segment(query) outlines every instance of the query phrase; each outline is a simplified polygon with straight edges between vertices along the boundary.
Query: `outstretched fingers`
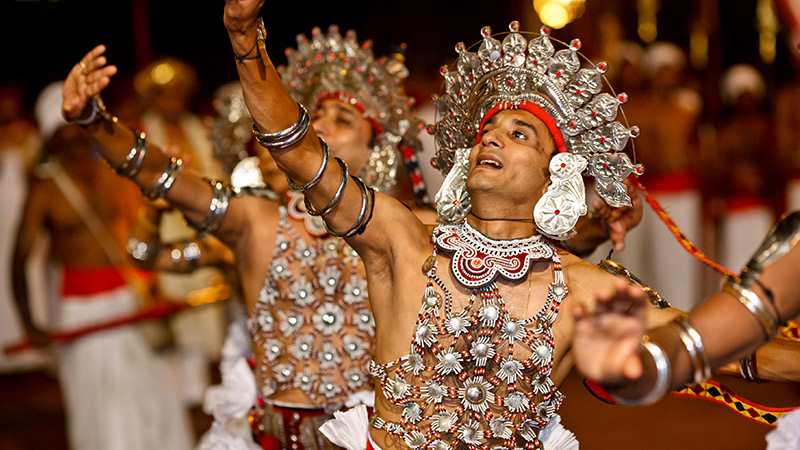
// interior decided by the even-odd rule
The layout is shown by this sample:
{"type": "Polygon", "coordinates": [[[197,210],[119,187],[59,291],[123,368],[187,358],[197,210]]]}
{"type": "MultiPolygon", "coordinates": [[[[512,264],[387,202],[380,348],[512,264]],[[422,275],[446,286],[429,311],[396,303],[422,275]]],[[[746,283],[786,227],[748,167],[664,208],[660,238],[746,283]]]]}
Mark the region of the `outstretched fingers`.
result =
{"type": "Polygon", "coordinates": [[[106,57],[102,54],[106,51],[105,45],[98,45],[84,56],[71,70],[64,84],[62,92],[63,96],[62,113],[66,120],[71,121],[90,115],[91,98],[101,92],[110,82],[110,78],[118,71],[114,65],[107,65],[106,57]]]}
{"type": "Polygon", "coordinates": [[[635,379],[642,375],[642,364],[638,354],[639,345],[643,336],[646,312],[646,298],[639,288],[629,284],[623,277],[616,279],[612,291],[600,292],[596,295],[596,301],[591,312],[587,305],[578,305],[572,310],[576,321],[573,350],[578,367],[585,375],[601,382],[612,383],[627,379],[635,379]]]}

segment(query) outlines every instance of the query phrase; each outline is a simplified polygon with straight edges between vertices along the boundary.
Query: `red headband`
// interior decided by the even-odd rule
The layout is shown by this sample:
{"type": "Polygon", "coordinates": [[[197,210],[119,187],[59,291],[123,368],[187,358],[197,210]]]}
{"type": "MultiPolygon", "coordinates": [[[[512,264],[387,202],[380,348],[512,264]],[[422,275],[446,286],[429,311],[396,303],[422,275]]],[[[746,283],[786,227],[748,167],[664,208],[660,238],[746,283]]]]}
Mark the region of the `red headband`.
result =
{"type": "Polygon", "coordinates": [[[377,121],[367,113],[366,108],[355,97],[344,91],[324,91],[317,97],[316,106],[321,105],[325,100],[332,99],[341,101],[353,106],[362,113],[371,126],[375,135],[380,135],[383,131],[383,129],[377,121]]]}
{"type": "Polygon", "coordinates": [[[567,152],[566,143],[562,133],[555,121],[544,109],[532,102],[524,101],[517,105],[507,102],[500,102],[494,105],[484,116],[480,124],[476,140],[476,145],[480,140],[485,124],[494,116],[501,111],[508,109],[521,109],[529,112],[543,122],[550,132],[554,139],[556,146],[560,152],[567,152]]]}

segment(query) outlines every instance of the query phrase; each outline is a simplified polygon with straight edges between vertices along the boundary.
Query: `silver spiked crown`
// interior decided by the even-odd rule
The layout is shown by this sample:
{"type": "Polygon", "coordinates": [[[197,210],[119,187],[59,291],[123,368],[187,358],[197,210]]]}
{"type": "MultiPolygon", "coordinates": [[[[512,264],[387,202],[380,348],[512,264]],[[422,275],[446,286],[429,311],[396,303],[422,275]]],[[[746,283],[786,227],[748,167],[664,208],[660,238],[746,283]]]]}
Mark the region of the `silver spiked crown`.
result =
{"type": "Polygon", "coordinates": [[[373,169],[362,175],[365,182],[379,190],[384,190],[392,185],[396,174],[396,165],[400,160],[404,161],[417,197],[427,202],[426,194],[419,169],[417,155],[422,147],[417,136],[422,126],[422,121],[412,115],[414,99],[403,94],[401,85],[409,73],[402,60],[402,56],[374,58],[371,41],[358,42],[355,31],[349,30],[342,36],[337,26],[333,24],[325,35],[318,27],[313,28],[310,39],[303,34],[297,35],[297,48],[286,48],[287,63],[277,68],[284,84],[294,98],[312,109],[328,98],[334,98],[355,106],[372,125],[375,135],[375,144],[369,165],[373,169]]]}
{"type": "MultiPolygon", "coordinates": [[[[539,35],[529,40],[519,32],[519,22],[513,21],[501,43],[486,26],[481,31],[482,41],[476,53],[470,52],[462,41],[455,46],[458,56],[453,68],[444,66],[439,70],[445,81],[444,93],[433,98],[438,116],[436,124],[428,126],[428,132],[435,136],[438,152],[431,163],[446,175],[464,158],[458,156],[459,150],[474,147],[482,119],[488,111],[497,106],[513,108],[523,102],[530,102],[542,108],[554,121],[564,140],[566,151],[587,159],[586,173],[596,178],[596,191],[610,205],[616,207],[631,205],[631,201],[622,182],[631,174],[643,174],[643,166],[633,163],[623,151],[629,138],[638,136],[638,127],[627,127],[616,121],[619,106],[628,100],[625,93],[614,95],[603,92],[603,76],[608,66],[602,62],[592,67],[581,68],[578,51],[582,44],[576,39],[556,52],[547,27],[542,27],[539,35]]],[[[447,202],[470,201],[464,188],[452,190],[447,202]]],[[[463,183],[462,177],[454,177],[451,184],[463,183]]]]}

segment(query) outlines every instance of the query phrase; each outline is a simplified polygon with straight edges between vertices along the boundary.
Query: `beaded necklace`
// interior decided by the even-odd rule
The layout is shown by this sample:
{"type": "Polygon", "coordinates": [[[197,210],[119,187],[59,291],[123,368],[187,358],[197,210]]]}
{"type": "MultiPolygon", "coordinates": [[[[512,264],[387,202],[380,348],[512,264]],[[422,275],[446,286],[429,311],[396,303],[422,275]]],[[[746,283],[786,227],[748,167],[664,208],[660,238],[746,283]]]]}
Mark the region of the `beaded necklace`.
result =
{"type": "Polygon", "coordinates": [[[401,438],[411,448],[443,450],[465,445],[472,449],[487,449],[495,447],[541,449],[539,434],[562,403],[563,397],[550,378],[555,347],[551,328],[557,316],[561,302],[569,291],[564,283],[560,260],[553,248],[538,237],[509,241],[496,241],[482,235],[466,223],[456,225],[439,225],[434,232],[435,249],[427,273],[428,279],[409,354],[386,364],[371,363],[370,372],[379,379],[385,398],[400,409],[401,422],[388,422],[376,414],[373,425],[401,438]],[[517,319],[511,316],[495,281],[498,275],[517,280],[527,275],[531,261],[552,260],[554,276],[544,306],[532,317],[517,319]],[[436,274],[438,264],[435,259],[437,248],[452,251],[451,269],[456,280],[473,288],[465,307],[459,312],[452,311],[452,293],[436,274]]]}

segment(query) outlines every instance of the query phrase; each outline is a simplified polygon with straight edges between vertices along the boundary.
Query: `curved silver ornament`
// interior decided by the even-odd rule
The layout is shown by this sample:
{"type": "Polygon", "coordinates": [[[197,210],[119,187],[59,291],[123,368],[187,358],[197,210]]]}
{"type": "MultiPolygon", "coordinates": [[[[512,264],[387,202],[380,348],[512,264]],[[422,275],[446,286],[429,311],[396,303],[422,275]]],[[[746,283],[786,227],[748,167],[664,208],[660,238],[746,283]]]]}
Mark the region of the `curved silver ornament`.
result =
{"type": "Polygon", "coordinates": [[[582,156],[569,153],[558,153],[551,160],[549,166],[551,183],[545,193],[536,204],[533,215],[536,226],[543,234],[556,239],[564,239],[570,237],[572,231],[580,216],[585,215],[587,211],[583,179],[581,174],[587,165],[586,159],[582,156]]]}

